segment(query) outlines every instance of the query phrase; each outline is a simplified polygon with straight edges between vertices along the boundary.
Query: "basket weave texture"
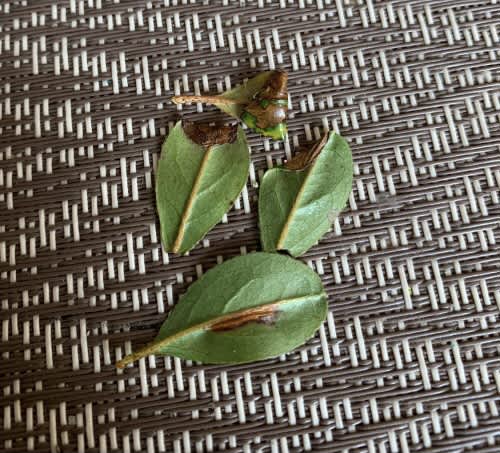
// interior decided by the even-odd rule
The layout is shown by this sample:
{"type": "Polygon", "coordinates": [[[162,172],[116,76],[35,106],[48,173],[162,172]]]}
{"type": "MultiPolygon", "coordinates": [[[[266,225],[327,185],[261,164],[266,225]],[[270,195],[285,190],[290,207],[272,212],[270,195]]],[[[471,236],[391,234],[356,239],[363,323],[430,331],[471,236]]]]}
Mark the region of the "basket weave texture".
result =
{"type": "Polygon", "coordinates": [[[500,319],[500,202],[500,7],[495,0],[375,1],[324,0],[274,1],[3,0],[0,4],[0,250],[1,356],[0,451],[5,452],[321,452],[451,452],[500,450],[500,319]],[[114,360],[152,340],[165,316],[192,281],[221,261],[259,249],[257,198],[259,181],[267,167],[281,164],[299,148],[319,138],[325,129],[337,130],[351,142],[356,174],[349,204],[326,236],[301,259],[319,272],[329,295],[329,315],[318,334],[302,347],[280,358],[242,366],[205,366],[167,357],[149,357],[119,372],[114,360]],[[226,218],[187,257],[163,253],[154,202],[154,171],[165,134],[178,118],[214,121],[227,118],[215,109],[198,105],[175,107],[168,99],[175,94],[220,92],[265,69],[287,69],[291,102],[288,143],[275,142],[249,132],[252,164],[248,184],[226,218]]]}

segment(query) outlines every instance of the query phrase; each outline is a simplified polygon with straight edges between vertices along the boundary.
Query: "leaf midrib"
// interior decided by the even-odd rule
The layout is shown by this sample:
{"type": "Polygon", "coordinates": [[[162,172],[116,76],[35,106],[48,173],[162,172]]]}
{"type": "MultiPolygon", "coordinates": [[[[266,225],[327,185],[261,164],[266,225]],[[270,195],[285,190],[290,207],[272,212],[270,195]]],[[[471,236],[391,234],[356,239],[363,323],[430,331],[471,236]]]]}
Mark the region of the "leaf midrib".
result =
{"type": "Polygon", "coordinates": [[[178,253],[180,249],[185,236],[186,226],[191,215],[195,198],[199,191],[203,174],[208,162],[213,147],[204,150],[204,155],[201,162],[191,191],[188,199],[185,204],[183,211],[176,238],[172,247],[172,252],[178,253]]]}
{"type": "Polygon", "coordinates": [[[300,200],[302,197],[306,187],[309,178],[318,160],[319,156],[308,169],[300,188],[295,198],[291,209],[284,224],[277,242],[276,247],[277,250],[281,250],[286,240],[291,223],[296,212],[299,208],[300,200]]]}
{"type": "Polygon", "coordinates": [[[197,331],[207,331],[215,324],[227,321],[244,315],[251,312],[257,308],[270,306],[279,307],[284,305],[302,302],[312,298],[319,299],[325,296],[325,291],[298,297],[282,299],[272,302],[245,309],[232,312],[225,315],[216,317],[209,320],[194,325],[169,336],[162,340],[154,342],[140,350],[128,356],[116,364],[120,368],[124,368],[127,364],[146,356],[154,354],[165,347],[174,342],[197,331]]]}

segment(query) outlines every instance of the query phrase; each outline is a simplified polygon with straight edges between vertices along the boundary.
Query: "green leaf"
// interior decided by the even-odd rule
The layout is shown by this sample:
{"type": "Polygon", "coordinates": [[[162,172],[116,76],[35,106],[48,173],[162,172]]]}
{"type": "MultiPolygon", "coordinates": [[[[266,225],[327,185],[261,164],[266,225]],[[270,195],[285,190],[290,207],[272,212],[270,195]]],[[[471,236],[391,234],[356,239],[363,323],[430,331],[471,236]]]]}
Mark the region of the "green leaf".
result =
{"type": "Polygon", "coordinates": [[[152,354],[164,354],[207,363],[244,363],[276,356],[287,352],[302,344],[314,334],[326,317],[327,309],[327,298],[320,279],[308,266],[291,258],[279,254],[254,253],[232,259],[210,270],[191,286],[178,303],[161,328],[156,340],[150,345],[118,362],[117,366],[122,367],[142,357],[152,354]]]}
{"type": "Polygon", "coordinates": [[[178,253],[186,253],[218,222],[229,209],[241,191],[248,177],[249,165],[249,153],[244,131],[234,126],[211,126],[196,124],[188,124],[184,126],[179,121],[169,134],[163,146],[156,177],[156,201],[160,220],[162,241],[166,250],[178,253]]]}
{"type": "Polygon", "coordinates": [[[324,137],[322,141],[308,152],[300,153],[284,166],[268,170],[263,177],[259,194],[259,217],[262,247],[266,251],[286,250],[293,256],[298,256],[304,253],[311,247],[329,230],[334,219],[344,207],[351,191],[353,174],[353,165],[351,152],[348,143],[339,134],[331,133],[324,137]]]}

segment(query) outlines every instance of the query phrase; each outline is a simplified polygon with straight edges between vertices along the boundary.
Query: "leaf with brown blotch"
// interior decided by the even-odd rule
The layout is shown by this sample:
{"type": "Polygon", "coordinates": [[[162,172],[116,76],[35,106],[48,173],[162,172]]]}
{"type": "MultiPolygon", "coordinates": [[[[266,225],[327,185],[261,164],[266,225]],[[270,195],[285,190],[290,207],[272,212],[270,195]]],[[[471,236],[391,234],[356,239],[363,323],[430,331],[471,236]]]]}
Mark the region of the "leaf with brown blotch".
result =
{"type": "Polygon", "coordinates": [[[248,126],[265,135],[277,139],[284,139],[287,131],[286,122],[285,124],[288,108],[288,93],[287,86],[288,76],[286,72],[282,71],[274,71],[265,84],[255,95],[251,102],[243,107],[243,112],[241,116],[242,121],[248,126]]]}
{"type": "Polygon", "coordinates": [[[270,169],[264,174],[259,193],[259,220],[262,246],[265,251],[285,250],[293,256],[298,256],[304,253],[311,247],[330,229],[335,217],[345,206],[351,191],[353,175],[353,164],[351,152],[347,141],[337,134],[329,133],[307,152],[299,153],[282,167],[270,169]]]}
{"type": "Polygon", "coordinates": [[[249,165],[249,153],[245,135],[241,127],[233,126],[217,126],[200,123],[187,123],[183,125],[179,121],[170,132],[164,143],[156,175],[156,193],[157,209],[160,219],[162,243],[167,251],[182,253],[189,251],[224,215],[240,193],[248,177],[249,165]]]}
{"type": "Polygon", "coordinates": [[[191,285],[162,326],[154,342],[119,361],[116,365],[120,368],[150,354],[170,355],[206,363],[244,363],[277,356],[287,352],[302,344],[314,334],[326,317],[327,309],[327,299],[319,276],[303,263],[279,254],[254,253],[232,259],[213,268],[191,285]]]}

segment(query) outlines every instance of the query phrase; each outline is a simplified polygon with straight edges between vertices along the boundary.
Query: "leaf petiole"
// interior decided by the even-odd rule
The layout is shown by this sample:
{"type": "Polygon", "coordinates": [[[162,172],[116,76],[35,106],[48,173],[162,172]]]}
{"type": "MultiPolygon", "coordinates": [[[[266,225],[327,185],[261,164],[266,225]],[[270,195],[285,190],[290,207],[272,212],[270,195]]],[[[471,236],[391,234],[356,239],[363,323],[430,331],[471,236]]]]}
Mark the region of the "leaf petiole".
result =
{"type": "Polygon", "coordinates": [[[207,104],[232,105],[241,105],[246,103],[242,100],[232,99],[227,98],[220,96],[214,96],[206,95],[208,96],[200,95],[179,95],[171,98],[172,102],[175,104],[195,103],[199,102],[207,104]]]}

